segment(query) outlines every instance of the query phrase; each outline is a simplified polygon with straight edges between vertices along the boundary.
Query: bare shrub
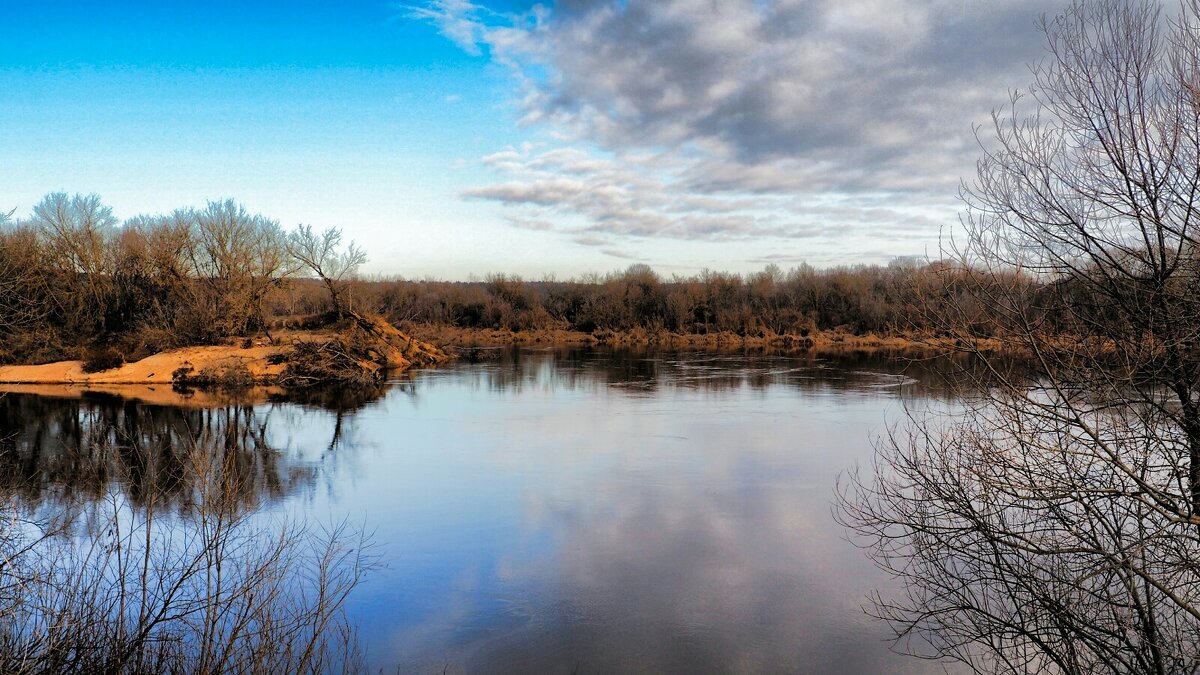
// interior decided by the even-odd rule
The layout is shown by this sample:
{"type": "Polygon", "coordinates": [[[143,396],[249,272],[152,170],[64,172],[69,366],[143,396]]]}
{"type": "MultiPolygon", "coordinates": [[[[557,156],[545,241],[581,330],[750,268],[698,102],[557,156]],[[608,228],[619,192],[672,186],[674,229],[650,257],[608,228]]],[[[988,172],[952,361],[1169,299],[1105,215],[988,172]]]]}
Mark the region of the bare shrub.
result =
{"type": "Polygon", "coordinates": [[[125,357],[120,351],[113,347],[100,347],[85,351],[81,368],[84,373],[93,373],[105,371],[121,367],[125,362],[125,357]]]}

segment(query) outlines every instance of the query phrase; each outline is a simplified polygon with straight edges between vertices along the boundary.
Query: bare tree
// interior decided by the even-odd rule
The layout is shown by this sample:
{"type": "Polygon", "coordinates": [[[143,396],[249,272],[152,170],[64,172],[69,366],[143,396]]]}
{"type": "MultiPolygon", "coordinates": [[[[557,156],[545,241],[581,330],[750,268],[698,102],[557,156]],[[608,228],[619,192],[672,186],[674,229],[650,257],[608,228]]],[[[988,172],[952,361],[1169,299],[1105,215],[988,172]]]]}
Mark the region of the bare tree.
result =
{"type": "Polygon", "coordinates": [[[196,279],[201,296],[194,300],[215,331],[215,336],[243,335],[250,329],[263,324],[264,302],[268,292],[293,271],[287,253],[285,235],[277,222],[248,212],[233,199],[208,203],[204,209],[178,211],[171,218],[176,221],[187,223],[191,233],[186,254],[189,265],[188,275],[196,279]]]}
{"type": "MultiPolygon", "coordinates": [[[[1200,212],[1200,2],[1186,0],[1178,17],[1166,18],[1157,2],[1142,0],[1076,1],[1063,15],[1043,21],[1050,57],[1034,68],[1035,82],[1027,97],[1013,96],[1012,107],[996,115],[974,183],[964,189],[966,238],[954,253],[983,282],[968,285],[970,304],[989,308],[1005,342],[1026,357],[1019,366],[987,354],[975,354],[979,370],[967,374],[962,410],[917,416],[881,443],[874,472],[852,476],[841,496],[841,514],[882,566],[905,582],[904,593],[878,597],[874,609],[895,628],[900,645],[928,656],[956,658],[978,672],[1183,673],[1200,671],[1200,256],[1196,246],[1200,212]]],[[[966,310],[940,312],[936,321],[970,347],[980,337],[966,310]]]]}
{"type": "Polygon", "coordinates": [[[340,318],[351,308],[347,302],[345,283],[368,260],[365,252],[352,241],[342,248],[343,235],[340,229],[331,227],[318,234],[311,226],[301,224],[288,236],[288,250],[295,260],[318,276],[328,289],[333,310],[340,318]]]}
{"type": "Polygon", "coordinates": [[[95,194],[70,196],[65,193],[51,193],[35,206],[33,212],[33,222],[43,228],[54,254],[64,261],[64,266],[72,269],[82,275],[101,277],[107,270],[108,257],[106,247],[107,241],[117,223],[111,208],[103,204],[99,196],[95,194]]]}
{"type": "Polygon", "coordinates": [[[98,195],[67,194],[59,192],[48,195],[33,208],[32,224],[43,234],[51,266],[62,275],[55,285],[58,291],[54,294],[62,314],[69,318],[72,329],[89,334],[102,332],[110,297],[113,260],[109,244],[117,223],[110,207],[105,206],[98,195]]]}
{"type": "Polygon", "coordinates": [[[9,343],[15,334],[30,330],[43,319],[49,310],[47,281],[45,277],[40,245],[36,233],[26,228],[14,227],[9,214],[0,213],[0,335],[9,343]]]}

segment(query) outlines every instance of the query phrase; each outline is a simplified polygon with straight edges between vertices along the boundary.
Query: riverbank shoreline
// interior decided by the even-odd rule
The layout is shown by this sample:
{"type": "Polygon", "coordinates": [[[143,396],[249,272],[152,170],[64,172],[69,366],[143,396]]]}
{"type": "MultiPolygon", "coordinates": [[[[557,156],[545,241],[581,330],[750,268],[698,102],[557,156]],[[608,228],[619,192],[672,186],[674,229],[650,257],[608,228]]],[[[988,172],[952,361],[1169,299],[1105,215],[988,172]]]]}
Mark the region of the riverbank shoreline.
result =
{"type": "Polygon", "coordinates": [[[351,313],[344,320],[315,329],[287,331],[269,335],[233,339],[223,344],[184,347],[162,351],[134,361],[97,365],[81,360],[67,360],[41,364],[0,366],[0,385],[64,385],[83,387],[168,385],[182,388],[276,386],[286,388],[300,388],[338,383],[365,384],[378,381],[391,373],[417,366],[433,365],[451,359],[449,355],[436,346],[400,331],[380,318],[351,313]]]}
{"type": "MultiPolygon", "coordinates": [[[[596,331],[591,333],[559,329],[520,331],[501,329],[465,328],[426,324],[404,324],[403,329],[414,337],[437,345],[450,352],[485,347],[531,346],[554,347],[582,347],[593,346],[727,351],[732,350],[758,350],[787,353],[829,355],[871,352],[918,355],[923,356],[962,352],[967,345],[957,338],[903,333],[882,335],[867,333],[859,335],[842,331],[817,331],[807,335],[777,334],[743,336],[730,332],[691,334],[636,329],[629,331],[596,331]]],[[[976,340],[970,349],[998,353],[1005,349],[1001,339],[976,340]]]]}
{"type": "Polygon", "coordinates": [[[177,372],[189,368],[195,371],[227,372],[233,369],[243,369],[257,382],[267,382],[279,376],[284,370],[284,364],[276,357],[289,351],[290,345],[274,345],[260,341],[247,346],[221,345],[187,347],[165,351],[117,367],[96,372],[86,372],[84,362],[80,360],[61,361],[36,365],[12,365],[0,366],[0,384],[15,385],[51,384],[58,385],[169,385],[178,381],[177,372]]]}
{"type": "MultiPolygon", "coordinates": [[[[868,333],[860,335],[842,331],[819,331],[804,335],[740,335],[728,332],[689,334],[647,330],[585,332],[557,329],[519,331],[416,324],[406,324],[403,331],[375,318],[358,321],[353,328],[370,335],[373,341],[357,365],[368,376],[381,371],[398,372],[414,366],[432,365],[479,348],[512,347],[595,347],[717,351],[746,350],[830,356],[869,353],[923,356],[962,352],[965,345],[955,338],[906,333],[883,335],[868,333]]],[[[46,364],[0,366],[0,389],[33,385],[58,385],[81,389],[139,386],[287,386],[298,349],[305,352],[342,344],[346,330],[308,330],[276,333],[272,339],[264,336],[233,341],[228,344],[187,347],[165,351],[106,370],[86,372],[83,360],[63,361],[46,364]]],[[[999,339],[976,342],[971,349],[1000,352],[1005,347],[999,339]]],[[[322,384],[315,380],[304,384],[322,384]]]]}

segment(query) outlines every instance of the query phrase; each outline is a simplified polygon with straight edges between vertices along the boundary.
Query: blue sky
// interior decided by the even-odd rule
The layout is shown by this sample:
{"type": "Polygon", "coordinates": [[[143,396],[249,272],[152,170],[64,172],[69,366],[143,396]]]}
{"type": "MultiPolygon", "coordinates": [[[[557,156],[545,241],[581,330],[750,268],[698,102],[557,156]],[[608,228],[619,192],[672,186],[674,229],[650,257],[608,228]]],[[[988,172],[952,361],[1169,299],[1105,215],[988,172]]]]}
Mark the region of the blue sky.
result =
{"type": "Polygon", "coordinates": [[[459,279],[496,271],[561,278],[645,262],[668,275],[708,268],[747,271],[774,264],[884,262],[895,256],[936,252],[938,237],[955,219],[954,187],[973,159],[970,126],[1021,83],[1020,66],[1036,57],[1035,2],[899,1],[881,5],[888,20],[872,22],[876,0],[842,3],[831,0],[568,0],[545,4],[430,0],[418,2],[7,2],[0,6],[0,208],[23,215],[48,191],[98,192],[121,218],[232,197],[284,224],[340,225],[370,252],[368,272],[459,279]]]}

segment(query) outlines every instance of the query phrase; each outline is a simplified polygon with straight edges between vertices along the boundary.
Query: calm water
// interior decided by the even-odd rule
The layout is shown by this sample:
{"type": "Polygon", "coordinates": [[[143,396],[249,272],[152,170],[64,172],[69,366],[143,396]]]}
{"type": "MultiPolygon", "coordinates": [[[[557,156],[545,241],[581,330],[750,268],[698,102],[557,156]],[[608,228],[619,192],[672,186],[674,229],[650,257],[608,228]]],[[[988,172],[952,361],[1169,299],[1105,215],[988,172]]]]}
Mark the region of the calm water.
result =
{"type": "Polygon", "coordinates": [[[206,410],[152,407],[111,399],[68,401],[12,395],[0,399],[0,429],[9,444],[0,456],[0,481],[43,510],[79,508],[115,480],[135,499],[152,491],[171,494],[161,458],[152,465],[121,456],[86,460],[86,439],[115,431],[160,439],[165,447],[182,430],[223,423],[244,450],[245,501],[267,510],[332,523],[346,518],[371,530],[386,565],[353,594],[350,605],[372,666],[391,672],[669,672],[940,673],[938,666],[889,653],[885,629],[860,611],[870,589],[890,584],[850,542],[830,514],[838,474],[871,458],[871,439],[903,416],[904,407],[943,405],[946,396],[923,371],[885,360],[846,362],[769,357],[526,350],[486,362],[413,373],[375,396],[206,410]]]}

